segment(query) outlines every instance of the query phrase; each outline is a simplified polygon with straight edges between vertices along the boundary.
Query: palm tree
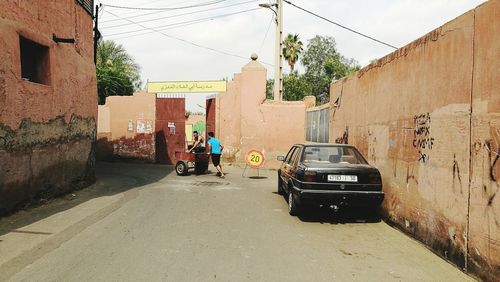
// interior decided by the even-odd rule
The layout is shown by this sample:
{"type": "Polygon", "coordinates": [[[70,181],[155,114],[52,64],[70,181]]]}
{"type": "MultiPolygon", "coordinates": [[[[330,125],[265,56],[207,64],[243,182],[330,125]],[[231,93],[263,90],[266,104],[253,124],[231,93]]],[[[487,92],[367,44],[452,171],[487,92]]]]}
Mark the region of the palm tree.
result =
{"type": "Polygon", "coordinates": [[[132,95],[135,90],[139,89],[141,84],[140,75],[140,68],[122,46],[112,41],[103,41],[99,43],[97,51],[96,72],[98,87],[99,104],[104,104],[106,97],[116,95],[132,95]]]}
{"type": "Polygon", "coordinates": [[[290,67],[292,73],[294,70],[294,66],[303,50],[302,45],[303,45],[299,38],[298,34],[292,35],[293,34],[288,34],[284,40],[283,43],[284,46],[282,51],[284,57],[287,61],[290,67]]]}

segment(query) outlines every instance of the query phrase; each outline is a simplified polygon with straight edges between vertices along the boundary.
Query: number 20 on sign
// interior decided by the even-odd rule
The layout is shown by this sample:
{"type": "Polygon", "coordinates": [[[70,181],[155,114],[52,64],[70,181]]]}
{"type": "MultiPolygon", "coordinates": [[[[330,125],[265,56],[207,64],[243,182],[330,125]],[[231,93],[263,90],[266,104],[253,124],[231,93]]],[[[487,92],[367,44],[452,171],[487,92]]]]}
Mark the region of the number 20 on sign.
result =
{"type": "Polygon", "coordinates": [[[256,150],[252,150],[247,153],[246,161],[249,166],[255,168],[261,168],[264,164],[265,158],[262,152],[256,150]]]}

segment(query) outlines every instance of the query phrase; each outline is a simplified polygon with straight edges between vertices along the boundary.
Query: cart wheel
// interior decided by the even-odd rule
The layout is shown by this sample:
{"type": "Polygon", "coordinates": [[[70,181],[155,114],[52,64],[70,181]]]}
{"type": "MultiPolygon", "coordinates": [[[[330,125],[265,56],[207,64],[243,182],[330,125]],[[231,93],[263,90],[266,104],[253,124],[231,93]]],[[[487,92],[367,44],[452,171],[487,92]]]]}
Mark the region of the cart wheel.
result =
{"type": "Polygon", "coordinates": [[[176,164],[175,168],[177,175],[178,175],[182,176],[187,175],[188,171],[188,166],[186,162],[184,161],[178,161],[176,164]]]}

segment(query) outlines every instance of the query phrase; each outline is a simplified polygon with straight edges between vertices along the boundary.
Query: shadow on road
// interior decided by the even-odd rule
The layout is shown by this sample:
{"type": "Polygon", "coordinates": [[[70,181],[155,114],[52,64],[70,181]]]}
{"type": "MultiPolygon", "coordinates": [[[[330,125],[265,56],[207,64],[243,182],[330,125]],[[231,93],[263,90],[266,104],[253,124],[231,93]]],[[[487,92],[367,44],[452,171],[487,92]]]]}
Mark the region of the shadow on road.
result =
{"type": "MultiPolygon", "coordinates": [[[[341,207],[338,211],[334,211],[328,207],[309,206],[303,208],[300,215],[298,217],[302,222],[337,224],[364,223],[376,223],[381,222],[381,217],[380,213],[378,209],[357,208],[347,207],[341,207]]],[[[277,196],[285,198],[284,196],[280,195],[276,192],[271,192],[277,196]]]]}
{"type": "Polygon", "coordinates": [[[363,209],[345,208],[341,209],[336,212],[333,211],[329,208],[310,207],[303,210],[301,215],[298,216],[299,219],[304,222],[310,222],[334,224],[371,223],[377,223],[381,221],[381,216],[377,210],[363,209]]]}
{"type": "Polygon", "coordinates": [[[49,200],[40,204],[26,208],[6,217],[0,218],[0,236],[10,232],[23,232],[18,230],[23,227],[69,209],[93,199],[105,196],[110,196],[125,192],[145,185],[159,181],[174,171],[173,166],[163,165],[136,163],[121,163],[115,162],[111,163],[103,162],[98,162],[96,166],[96,183],[90,186],[49,200]]]}

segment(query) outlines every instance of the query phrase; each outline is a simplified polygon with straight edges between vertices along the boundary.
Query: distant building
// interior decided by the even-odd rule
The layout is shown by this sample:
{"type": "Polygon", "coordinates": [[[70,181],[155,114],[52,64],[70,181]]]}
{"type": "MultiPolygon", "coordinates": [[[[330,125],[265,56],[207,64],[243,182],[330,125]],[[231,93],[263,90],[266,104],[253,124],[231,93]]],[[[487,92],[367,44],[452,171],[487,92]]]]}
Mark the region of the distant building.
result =
{"type": "Polygon", "coordinates": [[[30,1],[26,0],[2,0],[0,4],[0,215],[10,212],[20,205],[30,201],[38,201],[79,188],[89,185],[94,181],[94,149],[96,130],[97,102],[97,93],[93,45],[93,0],[30,1]]]}

